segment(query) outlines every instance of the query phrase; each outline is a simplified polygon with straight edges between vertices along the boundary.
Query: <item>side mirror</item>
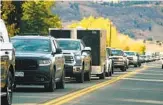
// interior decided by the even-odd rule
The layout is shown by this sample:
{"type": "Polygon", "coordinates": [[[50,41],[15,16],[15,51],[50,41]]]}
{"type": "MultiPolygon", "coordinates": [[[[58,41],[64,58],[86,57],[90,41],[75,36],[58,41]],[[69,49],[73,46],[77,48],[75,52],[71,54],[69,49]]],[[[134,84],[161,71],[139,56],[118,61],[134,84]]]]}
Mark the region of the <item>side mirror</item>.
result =
{"type": "Polygon", "coordinates": [[[61,54],[62,53],[62,49],[61,48],[57,48],[55,54],[61,54]]]}
{"type": "Polygon", "coordinates": [[[111,55],[110,57],[109,55],[109,59],[112,59],[111,55]]]}
{"type": "Polygon", "coordinates": [[[83,51],[91,51],[91,48],[89,47],[85,47],[83,51]]]}

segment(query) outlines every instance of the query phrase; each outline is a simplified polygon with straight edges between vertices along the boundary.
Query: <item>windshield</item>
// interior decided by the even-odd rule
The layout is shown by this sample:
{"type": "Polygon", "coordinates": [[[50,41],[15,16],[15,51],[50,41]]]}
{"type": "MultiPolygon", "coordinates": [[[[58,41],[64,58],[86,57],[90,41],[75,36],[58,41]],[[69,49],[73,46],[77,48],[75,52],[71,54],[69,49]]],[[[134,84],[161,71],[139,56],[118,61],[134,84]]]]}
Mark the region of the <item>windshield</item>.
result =
{"type": "Polygon", "coordinates": [[[51,51],[50,42],[48,39],[12,39],[13,44],[16,50],[16,51],[23,52],[50,52],[51,51]]]}
{"type": "Polygon", "coordinates": [[[115,56],[123,56],[123,52],[120,50],[112,50],[112,55],[115,56]]]}
{"type": "Polygon", "coordinates": [[[126,52],[124,53],[130,56],[132,56],[136,54],[133,52],[126,52]]]}
{"type": "Polygon", "coordinates": [[[57,41],[61,49],[62,48],[64,50],[81,50],[80,43],[79,41],[67,40],[59,40],[57,41]]]}

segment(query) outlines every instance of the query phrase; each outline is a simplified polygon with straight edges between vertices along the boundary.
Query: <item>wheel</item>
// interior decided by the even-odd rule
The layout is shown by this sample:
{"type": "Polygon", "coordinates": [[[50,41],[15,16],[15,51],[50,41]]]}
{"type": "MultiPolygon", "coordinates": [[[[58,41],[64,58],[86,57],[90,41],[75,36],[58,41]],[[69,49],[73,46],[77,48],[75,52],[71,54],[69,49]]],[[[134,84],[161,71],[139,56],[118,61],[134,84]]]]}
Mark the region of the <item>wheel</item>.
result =
{"type": "Polygon", "coordinates": [[[105,71],[105,76],[108,77],[112,76],[112,71],[108,72],[110,71],[106,72],[105,71]]]}
{"type": "Polygon", "coordinates": [[[112,74],[114,74],[114,64],[112,67],[112,74]]]}
{"type": "Polygon", "coordinates": [[[44,86],[45,90],[49,92],[53,92],[55,89],[55,81],[53,77],[51,77],[50,83],[49,83],[45,85],[44,86]]]}
{"type": "Polygon", "coordinates": [[[84,79],[86,81],[90,81],[91,79],[91,75],[92,67],[90,62],[90,68],[88,72],[86,74],[85,72],[84,79]]]}
{"type": "Polygon", "coordinates": [[[163,70],[163,66],[162,64],[162,68],[163,70]]]}
{"type": "Polygon", "coordinates": [[[84,81],[84,67],[83,65],[81,73],[76,75],[76,81],[79,83],[83,83],[84,81]]]}
{"type": "Polygon", "coordinates": [[[2,105],[11,105],[12,103],[12,98],[13,84],[13,78],[11,72],[9,71],[7,79],[7,84],[5,88],[6,94],[7,95],[1,98],[2,100],[2,105]]]}
{"type": "Polygon", "coordinates": [[[99,79],[105,79],[105,68],[104,66],[104,70],[102,74],[99,74],[99,79]]]}
{"type": "Polygon", "coordinates": [[[124,71],[122,72],[126,71],[126,67],[125,66],[121,68],[121,71],[124,71]]]}
{"type": "Polygon", "coordinates": [[[110,71],[109,74],[109,76],[112,76],[112,71],[110,71]]]}
{"type": "Polygon", "coordinates": [[[137,64],[135,64],[134,67],[137,67],[137,64]]]}
{"type": "Polygon", "coordinates": [[[90,72],[85,73],[84,78],[85,81],[90,81],[91,79],[91,72],[89,71],[90,72]]]}
{"type": "Polygon", "coordinates": [[[139,63],[139,68],[141,65],[141,63],[139,63]]]}
{"type": "Polygon", "coordinates": [[[129,67],[130,66],[126,65],[126,69],[129,69],[129,67]]]}
{"type": "Polygon", "coordinates": [[[13,90],[16,90],[16,84],[13,85],[13,90]]]}
{"type": "Polygon", "coordinates": [[[59,82],[56,83],[56,88],[59,89],[64,89],[65,85],[65,79],[64,81],[65,77],[64,71],[62,75],[62,76],[59,82]]]}
{"type": "Polygon", "coordinates": [[[111,72],[108,68],[108,72],[105,72],[105,76],[108,77],[112,75],[112,69],[111,72]]]}

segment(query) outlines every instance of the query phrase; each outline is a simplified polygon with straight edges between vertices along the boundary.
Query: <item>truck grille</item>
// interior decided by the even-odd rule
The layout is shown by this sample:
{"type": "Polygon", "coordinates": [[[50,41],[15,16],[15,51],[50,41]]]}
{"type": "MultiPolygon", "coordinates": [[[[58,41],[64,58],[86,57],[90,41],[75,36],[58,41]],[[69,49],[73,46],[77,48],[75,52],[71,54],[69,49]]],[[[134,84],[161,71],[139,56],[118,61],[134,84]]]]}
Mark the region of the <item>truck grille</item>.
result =
{"type": "Polygon", "coordinates": [[[65,63],[73,63],[74,61],[73,56],[66,56],[68,55],[64,56],[65,58],[65,63]]]}
{"type": "Polygon", "coordinates": [[[38,67],[37,60],[29,59],[16,59],[16,70],[37,70],[38,67]]]}
{"type": "Polygon", "coordinates": [[[129,60],[133,60],[133,57],[128,57],[129,60]]]}
{"type": "Polygon", "coordinates": [[[119,61],[119,58],[113,58],[113,61],[119,61]]]}

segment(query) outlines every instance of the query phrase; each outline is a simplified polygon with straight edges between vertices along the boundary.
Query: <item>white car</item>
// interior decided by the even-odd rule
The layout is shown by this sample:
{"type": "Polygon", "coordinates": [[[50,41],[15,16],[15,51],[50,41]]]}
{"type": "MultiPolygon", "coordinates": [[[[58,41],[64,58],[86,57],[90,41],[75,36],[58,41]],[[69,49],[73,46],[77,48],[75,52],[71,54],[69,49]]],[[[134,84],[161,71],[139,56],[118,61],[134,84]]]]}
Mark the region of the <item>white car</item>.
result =
{"type": "Polygon", "coordinates": [[[106,67],[106,76],[111,76],[114,72],[113,61],[111,55],[111,48],[107,47],[109,48],[106,48],[106,65],[105,63],[106,67]]]}

